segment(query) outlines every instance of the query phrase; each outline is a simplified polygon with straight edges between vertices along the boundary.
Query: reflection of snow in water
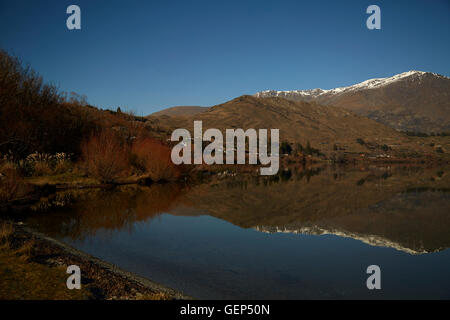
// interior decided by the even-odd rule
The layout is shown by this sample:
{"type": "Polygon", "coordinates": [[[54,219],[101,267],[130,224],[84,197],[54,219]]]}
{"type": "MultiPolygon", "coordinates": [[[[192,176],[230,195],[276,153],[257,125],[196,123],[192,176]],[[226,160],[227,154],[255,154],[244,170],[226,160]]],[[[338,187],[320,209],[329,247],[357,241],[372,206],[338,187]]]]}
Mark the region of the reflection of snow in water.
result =
{"type": "Polygon", "coordinates": [[[440,249],[433,251],[426,251],[423,247],[415,250],[408,248],[404,247],[397,243],[382,237],[375,235],[363,235],[346,231],[336,230],[328,230],[317,226],[311,227],[290,228],[286,227],[274,227],[260,226],[256,226],[252,228],[260,232],[269,233],[288,233],[299,234],[322,235],[335,235],[340,237],[351,238],[362,242],[372,246],[386,247],[391,248],[414,255],[429,253],[440,251],[440,249]]]}

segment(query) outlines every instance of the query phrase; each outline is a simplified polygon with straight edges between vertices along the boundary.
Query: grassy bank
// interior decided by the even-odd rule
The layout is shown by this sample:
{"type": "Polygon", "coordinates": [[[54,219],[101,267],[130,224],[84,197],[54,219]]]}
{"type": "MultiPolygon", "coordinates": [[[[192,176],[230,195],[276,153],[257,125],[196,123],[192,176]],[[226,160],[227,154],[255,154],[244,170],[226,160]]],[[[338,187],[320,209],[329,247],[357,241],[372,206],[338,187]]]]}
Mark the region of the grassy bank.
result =
{"type": "Polygon", "coordinates": [[[168,300],[183,297],[172,290],[153,285],[147,285],[140,282],[139,278],[134,278],[105,263],[90,259],[87,255],[83,255],[74,250],[33,233],[18,225],[2,221],[0,225],[0,299],[33,299],[58,300],[115,299],[168,300]],[[72,264],[80,266],[82,275],[81,290],[67,290],[66,282],[68,275],[66,271],[67,267],[72,264]]]}

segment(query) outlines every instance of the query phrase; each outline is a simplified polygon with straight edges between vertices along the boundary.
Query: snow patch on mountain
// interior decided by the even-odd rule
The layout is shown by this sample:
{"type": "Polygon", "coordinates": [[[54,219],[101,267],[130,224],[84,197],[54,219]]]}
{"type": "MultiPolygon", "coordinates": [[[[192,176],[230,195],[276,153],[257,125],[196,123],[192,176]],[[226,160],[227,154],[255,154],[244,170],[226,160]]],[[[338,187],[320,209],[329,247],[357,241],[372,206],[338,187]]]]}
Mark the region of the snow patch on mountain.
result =
{"type": "Polygon", "coordinates": [[[259,97],[272,97],[301,96],[308,98],[316,98],[327,95],[337,95],[348,92],[379,88],[393,83],[398,81],[402,81],[409,78],[420,81],[424,75],[429,74],[440,77],[449,79],[444,76],[433,73],[413,70],[395,75],[391,77],[370,79],[354,85],[345,87],[341,87],[327,90],[318,88],[317,89],[301,90],[275,91],[277,90],[267,90],[256,93],[254,96],[259,97]]]}

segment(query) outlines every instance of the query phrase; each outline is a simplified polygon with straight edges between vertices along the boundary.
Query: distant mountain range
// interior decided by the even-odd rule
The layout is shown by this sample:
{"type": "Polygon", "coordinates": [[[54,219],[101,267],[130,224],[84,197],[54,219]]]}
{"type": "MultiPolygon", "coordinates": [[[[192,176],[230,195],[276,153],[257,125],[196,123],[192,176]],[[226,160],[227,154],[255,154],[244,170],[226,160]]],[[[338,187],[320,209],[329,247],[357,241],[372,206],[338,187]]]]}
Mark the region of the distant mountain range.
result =
{"type": "MultiPolygon", "coordinates": [[[[422,152],[436,154],[433,141],[418,141],[398,131],[409,131],[431,133],[450,132],[450,79],[440,75],[418,71],[410,71],[388,78],[368,80],[352,86],[326,90],[319,89],[286,91],[262,91],[252,96],[245,95],[222,104],[211,107],[173,107],[153,114],[147,117],[149,125],[164,129],[167,133],[176,128],[193,129],[193,120],[203,120],[203,128],[217,128],[223,130],[230,128],[280,128],[280,138],[293,144],[300,143],[304,146],[308,141],[316,148],[322,151],[345,150],[351,152],[360,152],[383,153],[382,149],[404,152],[422,152]]],[[[447,140],[435,143],[446,152],[450,145],[447,140]]]]}
{"type": "MultiPolygon", "coordinates": [[[[367,117],[397,130],[404,131],[431,133],[450,132],[450,78],[434,73],[419,71],[409,71],[386,78],[370,79],[354,85],[326,90],[320,89],[279,91],[269,90],[259,92],[253,95],[259,98],[278,97],[294,101],[313,102],[323,105],[341,107],[367,117]]],[[[174,116],[193,115],[207,111],[209,107],[187,106],[177,106],[157,112],[151,115],[158,116],[165,115],[174,116]]]]}
{"type": "Polygon", "coordinates": [[[327,90],[319,89],[282,91],[268,90],[256,93],[255,97],[263,98],[272,97],[279,97],[295,101],[315,102],[323,105],[341,107],[367,117],[401,131],[430,132],[450,132],[450,78],[434,73],[418,71],[410,71],[386,78],[372,79],[350,86],[327,90]]]}

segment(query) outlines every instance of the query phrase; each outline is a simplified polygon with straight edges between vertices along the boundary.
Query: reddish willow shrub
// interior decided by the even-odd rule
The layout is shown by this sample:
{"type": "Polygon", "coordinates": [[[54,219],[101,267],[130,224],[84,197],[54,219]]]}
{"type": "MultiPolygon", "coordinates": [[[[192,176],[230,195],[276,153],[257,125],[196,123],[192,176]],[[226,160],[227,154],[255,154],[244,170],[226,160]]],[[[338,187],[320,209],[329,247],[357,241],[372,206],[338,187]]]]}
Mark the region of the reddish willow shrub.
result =
{"type": "Polygon", "coordinates": [[[141,138],[134,142],[131,148],[131,161],[132,165],[143,173],[146,173],[154,181],[169,181],[177,179],[180,175],[180,168],[173,164],[171,160],[171,150],[168,146],[157,140],[152,138],[141,138]]]}
{"type": "Polygon", "coordinates": [[[92,136],[87,142],[83,143],[81,147],[82,155],[82,163],[88,174],[93,176],[106,183],[112,182],[116,179],[122,177],[127,173],[129,166],[128,156],[129,154],[128,148],[121,142],[121,140],[116,133],[110,130],[103,130],[100,134],[92,136]]]}

